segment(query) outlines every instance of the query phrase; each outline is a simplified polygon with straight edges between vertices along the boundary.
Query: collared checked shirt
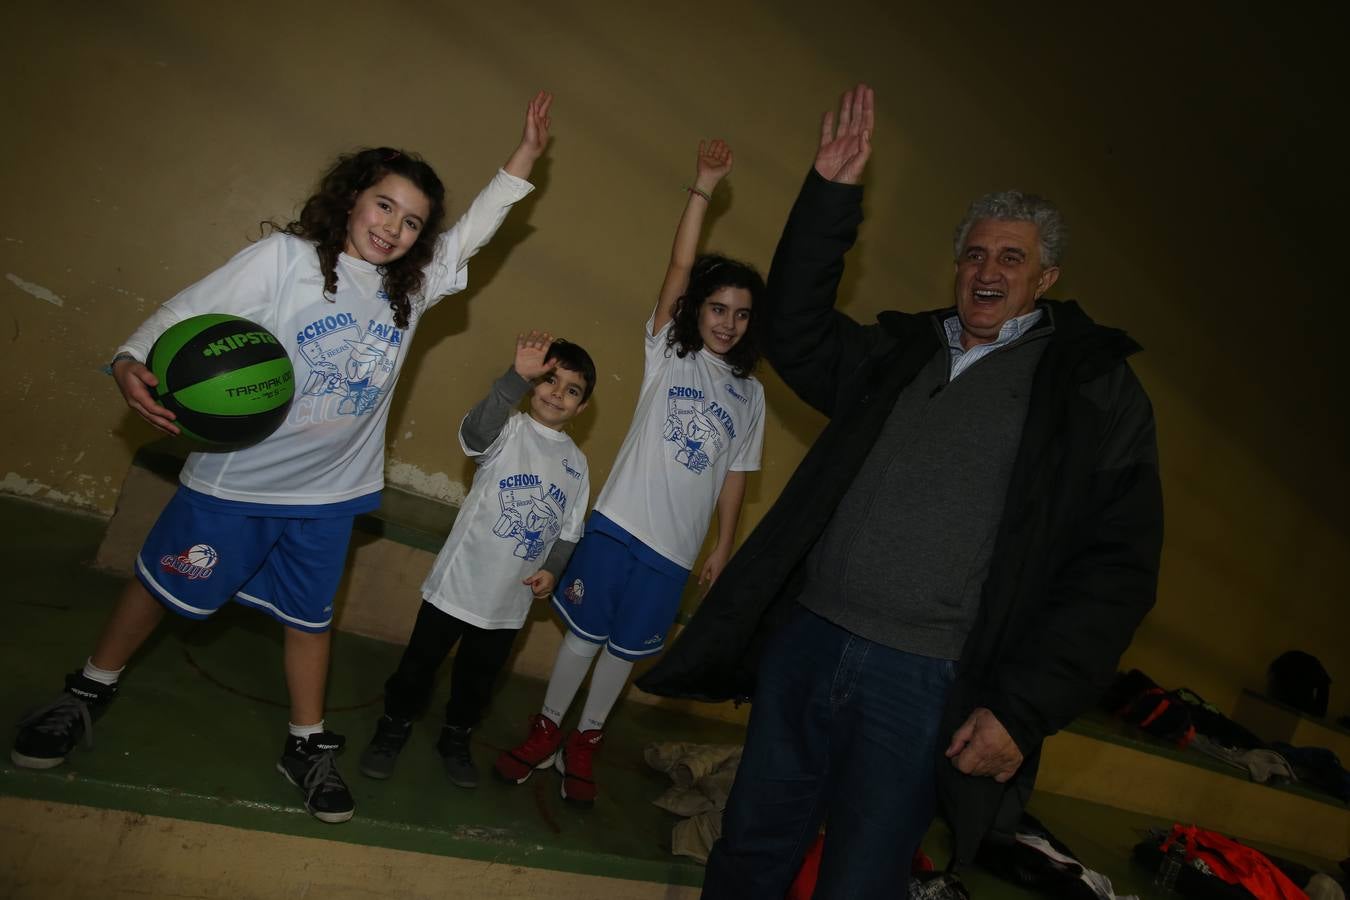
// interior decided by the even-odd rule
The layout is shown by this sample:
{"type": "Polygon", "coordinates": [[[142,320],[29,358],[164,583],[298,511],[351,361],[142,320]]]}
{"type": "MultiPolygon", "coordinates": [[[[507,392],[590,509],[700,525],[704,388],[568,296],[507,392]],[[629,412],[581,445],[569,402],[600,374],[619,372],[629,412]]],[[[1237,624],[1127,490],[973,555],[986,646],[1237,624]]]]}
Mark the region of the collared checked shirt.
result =
{"type": "Polygon", "coordinates": [[[994,341],[975,345],[968,350],[964,349],[961,342],[962,327],[958,315],[954,314],[943,320],[942,325],[945,332],[951,356],[949,381],[955,381],[958,376],[976,362],[990,353],[1017,340],[1039,321],[1044,311],[1038,308],[1024,315],[1007,320],[1001,327],[999,335],[994,341]]]}

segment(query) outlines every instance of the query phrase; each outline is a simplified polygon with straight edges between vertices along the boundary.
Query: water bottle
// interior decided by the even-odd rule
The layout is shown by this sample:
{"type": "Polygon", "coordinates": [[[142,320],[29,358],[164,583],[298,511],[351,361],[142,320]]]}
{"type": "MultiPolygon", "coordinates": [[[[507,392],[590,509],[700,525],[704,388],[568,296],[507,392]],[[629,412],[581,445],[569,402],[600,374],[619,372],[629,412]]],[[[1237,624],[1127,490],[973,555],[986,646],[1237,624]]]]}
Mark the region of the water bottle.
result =
{"type": "Polygon", "coordinates": [[[1180,842],[1173,842],[1161,859],[1153,884],[1166,894],[1174,891],[1177,878],[1185,862],[1185,851],[1180,842]]]}

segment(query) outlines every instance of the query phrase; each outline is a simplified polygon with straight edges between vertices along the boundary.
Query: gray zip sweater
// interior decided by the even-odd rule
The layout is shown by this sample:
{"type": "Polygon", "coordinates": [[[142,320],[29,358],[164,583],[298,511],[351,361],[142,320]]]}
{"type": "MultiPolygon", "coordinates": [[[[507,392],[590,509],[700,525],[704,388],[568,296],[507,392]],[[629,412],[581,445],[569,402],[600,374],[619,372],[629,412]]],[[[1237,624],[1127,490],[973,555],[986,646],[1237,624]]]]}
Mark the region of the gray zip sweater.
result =
{"type": "Polygon", "coordinates": [[[977,361],[955,381],[948,381],[949,353],[945,345],[900,394],[878,438],[807,561],[807,581],[799,601],[810,610],[860,636],[892,648],[929,657],[957,659],[977,611],[1028,406],[1031,381],[1051,329],[1044,321],[1023,337],[977,361]]]}

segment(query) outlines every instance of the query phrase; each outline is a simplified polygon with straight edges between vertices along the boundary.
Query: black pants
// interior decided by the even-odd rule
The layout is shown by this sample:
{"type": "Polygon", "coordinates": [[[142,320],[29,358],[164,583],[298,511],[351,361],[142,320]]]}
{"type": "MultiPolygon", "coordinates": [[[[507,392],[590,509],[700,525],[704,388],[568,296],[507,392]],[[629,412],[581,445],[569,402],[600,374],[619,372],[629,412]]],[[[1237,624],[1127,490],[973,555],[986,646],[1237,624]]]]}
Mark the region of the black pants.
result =
{"type": "Polygon", "coordinates": [[[446,613],[424,601],[420,607],[415,626],[397,669],[385,683],[385,712],[392,718],[408,720],[418,717],[427,706],[438,669],[458,641],[459,645],[453,665],[450,697],[445,709],[445,724],[460,727],[477,726],[489,703],[494,682],[509,657],[518,629],[482,629],[446,613]]]}

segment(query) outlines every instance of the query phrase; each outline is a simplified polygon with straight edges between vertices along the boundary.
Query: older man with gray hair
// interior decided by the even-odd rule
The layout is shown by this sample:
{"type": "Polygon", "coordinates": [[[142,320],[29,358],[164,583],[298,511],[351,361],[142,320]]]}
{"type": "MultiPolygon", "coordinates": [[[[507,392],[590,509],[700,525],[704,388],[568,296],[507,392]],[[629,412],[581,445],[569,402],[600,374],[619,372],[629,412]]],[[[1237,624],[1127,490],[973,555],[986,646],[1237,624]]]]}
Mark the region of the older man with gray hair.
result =
{"type": "Polygon", "coordinates": [[[990,828],[1012,829],[1034,783],[1042,741],[1096,702],[1155,596],[1162,535],[1162,506],[1152,406],[1125,359],[1140,348],[1123,332],[1095,324],[1075,302],[1044,298],[1058,278],[1065,232],[1058,210],[1040,197],[1009,190],[973,202],[955,235],[955,306],[920,314],[885,312],[866,326],[833,309],[847,254],[862,220],[860,179],[871,150],[874,94],[863,84],[843,95],[838,117],[826,112],[815,162],[788,219],[771,268],[766,301],[756,308],[767,357],[788,386],[830,420],[779,498],[728,565],[679,640],[638,686],[655,693],[709,700],[753,699],[744,754],[707,871],[704,897],[782,897],[822,823],[826,834],[816,897],[903,897],[911,858],[937,810],[952,826],[955,865],[969,863],[990,828]]]}

